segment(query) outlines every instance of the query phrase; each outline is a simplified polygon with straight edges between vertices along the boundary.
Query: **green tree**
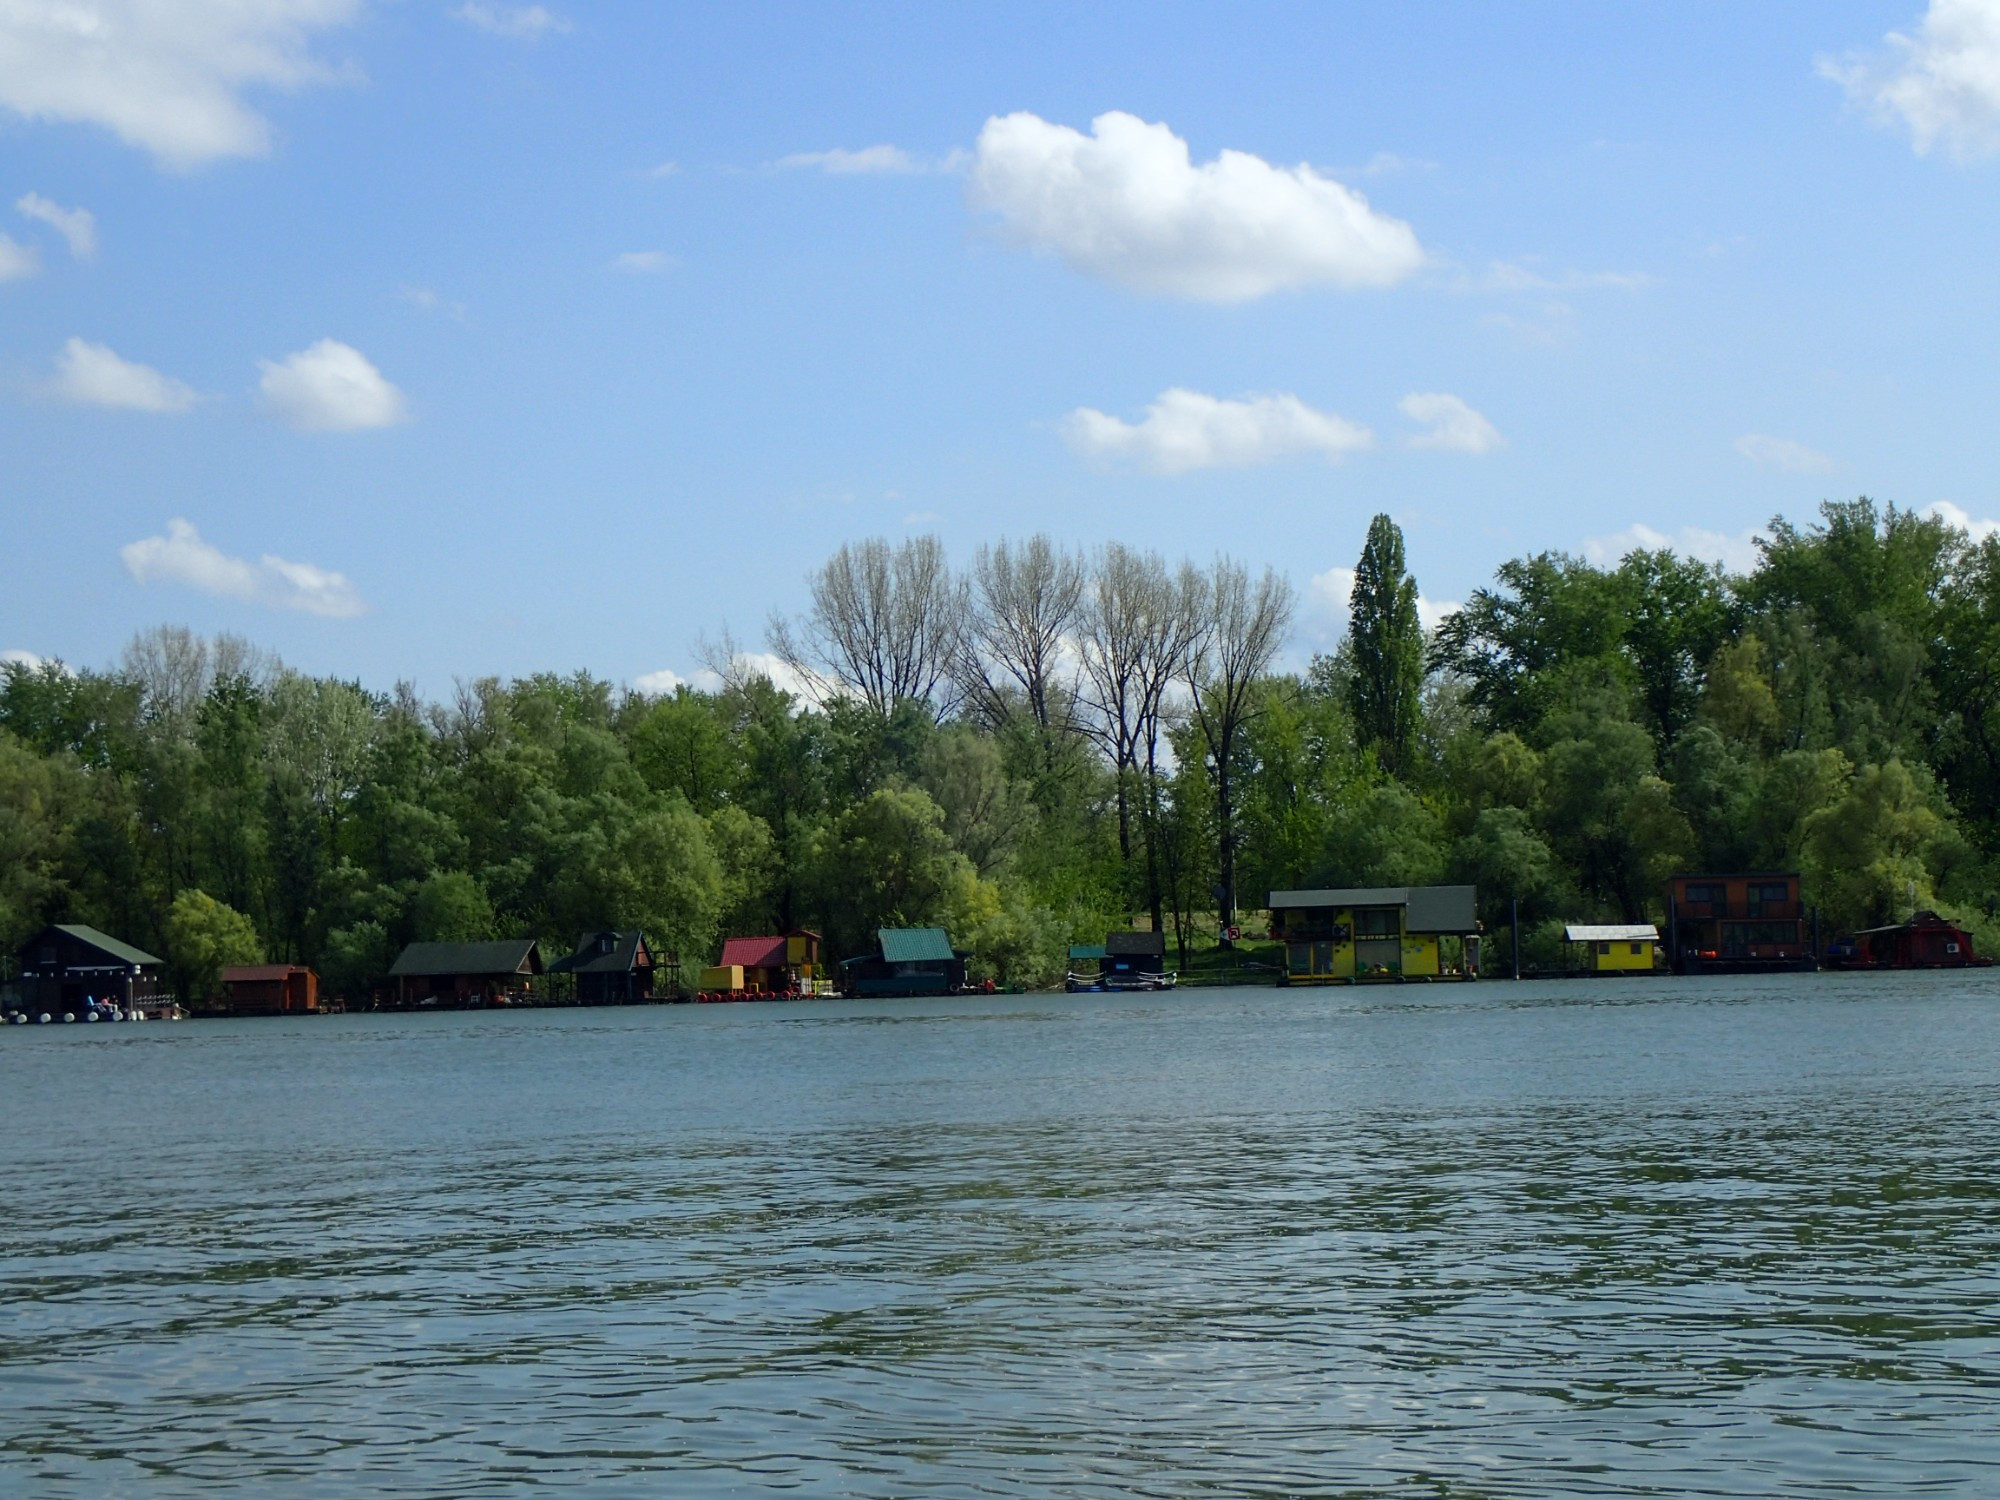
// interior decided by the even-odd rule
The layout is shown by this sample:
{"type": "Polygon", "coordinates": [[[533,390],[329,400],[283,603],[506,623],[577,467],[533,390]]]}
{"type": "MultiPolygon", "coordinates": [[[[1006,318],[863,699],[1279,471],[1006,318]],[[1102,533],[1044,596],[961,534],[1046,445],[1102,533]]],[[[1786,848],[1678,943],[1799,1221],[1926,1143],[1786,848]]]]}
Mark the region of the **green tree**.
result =
{"type": "Polygon", "coordinates": [[[167,954],[178,994],[185,1003],[205,1002],[214,996],[224,967],[261,963],[264,953],[255,926],[247,916],[197,889],[188,889],[175,896],[164,925],[167,954]]]}
{"type": "Polygon", "coordinates": [[[493,936],[495,924],[494,910],[477,879],[463,870],[433,874],[416,888],[411,915],[416,941],[461,942],[484,940],[493,936]]]}
{"type": "Polygon", "coordinates": [[[1357,740],[1363,750],[1372,750],[1383,769],[1393,775],[1406,775],[1415,759],[1424,671],[1424,635],[1418,611],[1417,584],[1406,568],[1403,532],[1387,514],[1378,514],[1371,522],[1350,593],[1352,674],[1349,679],[1350,703],[1357,740]]]}
{"type": "Polygon", "coordinates": [[[839,953],[851,955],[870,948],[875,928],[933,925],[945,916],[976,876],[968,860],[952,846],[939,806],[920,789],[884,789],[859,800],[836,820],[815,852],[812,863],[812,892],[815,907],[825,915],[827,936],[839,953]]]}

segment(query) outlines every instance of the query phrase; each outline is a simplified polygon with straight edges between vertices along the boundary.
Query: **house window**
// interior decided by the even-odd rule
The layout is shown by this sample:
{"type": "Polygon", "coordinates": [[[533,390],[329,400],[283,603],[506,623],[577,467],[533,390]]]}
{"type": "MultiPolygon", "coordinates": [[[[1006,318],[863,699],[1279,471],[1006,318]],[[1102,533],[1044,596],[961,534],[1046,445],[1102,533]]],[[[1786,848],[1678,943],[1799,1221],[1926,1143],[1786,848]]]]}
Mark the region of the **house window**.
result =
{"type": "Polygon", "coordinates": [[[1643,944],[1639,942],[1632,942],[1629,946],[1629,951],[1632,956],[1643,956],[1643,944]]]}
{"type": "Polygon", "coordinates": [[[1395,908],[1359,910],[1353,915],[1356,934],[1362,937],[1393,937],[1401,935],[1400,912],[1395,908]]]}
{"type": "Polygon", "coordinates": [[[1725,898],[1724,886],[1713,884],[1697,884],[1691,883],[1685,887],[1685,901],[1690,904],[1713,904],[1722,902],[1725,898]]]}
{"type": "Polygon", "coordinates": [[[1611,950],[1611,944],[1607,941],[1601,941],[1596,944],[1597,952],[1601,955],[1608,955],[1611,950]]]}

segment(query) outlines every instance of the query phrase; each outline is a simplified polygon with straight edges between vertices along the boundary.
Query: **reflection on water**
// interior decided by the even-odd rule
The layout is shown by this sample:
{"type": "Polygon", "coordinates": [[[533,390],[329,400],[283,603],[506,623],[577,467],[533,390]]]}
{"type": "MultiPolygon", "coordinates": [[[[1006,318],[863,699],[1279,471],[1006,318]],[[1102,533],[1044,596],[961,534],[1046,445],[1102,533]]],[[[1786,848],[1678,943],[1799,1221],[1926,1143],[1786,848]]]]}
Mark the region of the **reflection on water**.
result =
{"type": "Polygon", "coordinates": [[[298,1020],[0,1034],[0,1491],[344,1495],[801,1491],[863,1496],[2000,1494],[1994,1415],[2000,1360],[2000,978],[1981,975],[1304,993],[1280,992],[298,1020]]]}

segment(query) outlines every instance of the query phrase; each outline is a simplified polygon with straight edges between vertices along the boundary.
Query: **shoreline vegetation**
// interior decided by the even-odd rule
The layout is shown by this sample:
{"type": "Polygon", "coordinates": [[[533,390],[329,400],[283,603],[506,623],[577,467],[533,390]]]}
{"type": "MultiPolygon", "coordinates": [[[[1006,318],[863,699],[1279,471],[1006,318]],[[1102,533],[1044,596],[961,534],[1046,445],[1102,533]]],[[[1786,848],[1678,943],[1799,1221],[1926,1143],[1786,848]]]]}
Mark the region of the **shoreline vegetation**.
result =
{"type": "Polygon", "coordinates": [[[1034,989],[1061,983],[1068,946],[1126,926],[1157,927],[1187,977],[1262,953],[1216,953],[1218,928],[1240,920],[1247,950],[1263,941],[1265,893],[1274,888],[1471,882],[1490,934],[1518,899],[1526,964],[1558,967],[1562,921],[1659,921],[1666,877],[1676,869],[1800,869],[1829,937],[1936,907],[2000,950],[2000,539],[1863,499],[1825,504],[1810,525],[1773,520],[1754,569],[1742,576],[1660,549],[1602,568],[1554,551],[1511,560],[1433,631],[1423,629],[1398,527],[1378,515],[1356,566],[1348,635],[1298,672],[1279,668],[1295,605],[1288,581],[1220,558],[1205,568],[1114,543],[1087,553],[1040,537],[983,547],[955,571],[935,538],[848,544],[809,577],[806,609],[771,622],[769,643],[788,693],[729,639],[705,648],[708,687],[638,693],[582,673],[460,682],[448,703],[295,672],[244,640],[161,626],[134,639],[115,668],[0,667],[0,953],[52,921],[85,922],[166,956],[182,999],[205,996],[224,965],[269,960],[311,964],[329,994],[364,1005],[405,943],[523,934],[563,948],[582,930],[635,927],[692,973],[733,933],[816,929],[836,959],[862,950],[876,927],[943,925],[972,957],[972,980],[1034,989]]]}

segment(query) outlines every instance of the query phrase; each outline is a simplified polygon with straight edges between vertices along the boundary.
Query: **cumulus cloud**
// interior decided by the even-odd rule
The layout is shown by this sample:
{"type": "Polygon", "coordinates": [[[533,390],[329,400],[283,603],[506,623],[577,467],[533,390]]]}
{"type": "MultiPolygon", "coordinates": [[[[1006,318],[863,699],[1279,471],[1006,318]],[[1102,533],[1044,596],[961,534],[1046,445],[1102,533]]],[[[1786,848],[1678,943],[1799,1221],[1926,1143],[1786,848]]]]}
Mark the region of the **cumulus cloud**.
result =
{"type": "Polygon", "coordinates": [[[126,360],[108,347],[72,337],[57,357],[55,376],[47,390],[57,398],[75,404],[160,413],[183,413],[196,405],[200,396],[191,386],[140,363],[126,360]]]}
{"type": "Polygon", "coordinates": [[[1762,529],[1751,529],[1733,535],[1686,525],[1670,535],[1638,522],[1617,533],[1585,539],[1580,548],[1586,560],[1598,567],[1612,567],[1633,551],[1671,550],[1691,559],[1718,564],[1733,575],[1752,572],[1761,558],[1758,543],[1768,536],[1762,529]]]}
{"type": "Polygon", "coordinates": [[[267,554],[254,561],[230,556],[201,538],[196,527],[185,519],[170,520],[166,535],[143,538],[121,548],[120,557],[128,573],[141,585],[159,581],[181,584],[211,595],[333,618],[349,618],[365,612],[366,606],[353,586],[342,574],[267,554]]]}
{"type": "Polygon", "coordinates": [[[1988,518],[1976,518],[1960,506],[1950,501],[1938,501],[1924,508],[1920,513],[1924,517],[1939,520],[1966,533],[1969,539],[1976,544],[2000,534],[2000,519],[1988,518]]]}
{"type": "Polygon", "coordinates": [[[688,683],[689,679],[670,669],[661,669],[638,676],[634,683],[634,688],[641,693],[651,696],[665,696],[673,694],[678,688],[688,683]]]}
{"type": "Polygon", "coordinates": [[[978,136],[969,188],[974,206],[998,216],[1006,233],[1028,248],[1057,254],[1075,269],[1145,293],[1227,303],[1249,300],[1282,290],[1325,284],[1346,288],[1392,286],[1422,267],[1426,256],[1409,224],[1375,212],[1364,196],[1304,165],[1284,169],[1246,152],[1225,150],[1212,162],[1193,164],[1187,143],[1164,126],[1116,111],[1095,118],[1090,136],[1025,112],[989,119],[978,136]]]}
{"type": "MultiPolygon", "coordinates": [[[[1302,617],[1303,632],[1321,646],[1333,645],[1347,632],[1351,610],[1351,597],[1357,571],[1352,567],[1338,566],[1312,576],[1306,589],[1302,617]]],[[[1417,603],[1420,623],[1426,631],[1431,631],[1463,606],[1458,601],[1434,600],[1420,594],[1417,603]]]]}
{"type": "Polygon", "coordinates": [[[1200,468],[1252,466],[1315,451],[1333,462],[1374,445],[1369,429],[1335,414],[1314,410],[1293,394],[1266,394],[1226,400],[1181,387],[1162,392],[1139,423],[1130,423],[1091,408],[1079,408],[1063,420],[1060,431],[1075,452],[1096,460],[1129,460],[1156,474],[1176,474],[1200,468]]]}
{"type": "Polygon", "coordinates": [[[97,249],[96,221],[92,212],[80,207],[66,210],[38,193],[29,192],[16,201],[17,211],[26,217],[46,223],[62,234],[74,259],[85,260],[94,257],[97,249]]]}
{"type": "Polygon", "coordinates": [[[280,361],[260,360],[260,392],[267,409],[293,427],[305,431],[351,431],[391,426],[407,417],[403,395],[361,352],[329,337],[280,361]]]}
{"type": "Polygon", "coordinates": [[[1501,446],[1504,440],[1490,420],[1459,397],[1444,393],[1413,393],[1403,398],[1397,409],[1409,420],[1427,425],[1428,431],[1404,438],[1406,446],[1477,455],[1501,446]]]}
{"type": "Polygon", "coordinates": [[[0,651],[0,667],[17,666],[31,672],[39,671],[46,663],[46,659],[32,652],[22,649],[12,648],[0,651]]]}
{"type": "Polygon", "coordinates": [[[670,269],[678,263],[673,257],[660,250],[647,250],[622,253],[613,259],[612,269],[627,274],[660,274],[670,269]]]}
{"type": "Polygon", "coordinates": [[[40,271],[39,255],[33,247],[20,244],[4,232],[0,232],[0,282],[31,277],[40,271]]]}
{"type": "Polygon", "coordinates": [[[251,89],[293,89],[342,77],[309,51],[315,34],[351,21],[363,0],[20,0],[0,2],[0,106],[28,119],[99,125],[172,167],[186,169],[222,157],[258,157],[270,151],[270,125],[241,98],[251,89]]]}
{"type": "Polygon", "coordinates": [[[496,5],[470,0],[452,13],[455,18],[488,34],[523,40],[538,40],[547,35],[567,33],[572,30],[572,22],[540,5],[496,5]]]}
{"type": "Polygon", "coordinates": [[[1850,98],[1886,125],[1908,129],[1914,150],[1923,155],[1940,146],[1955,159],[1967,160],[2000,152],[2000,0],[1932,0],[1914,35],[1891,32],[1880,53],[1840,59],[1820,58],[1819,73],[1845,86],[1850,98]]]}
{"type": "Polygon", "coordinates": [[[1790,472],[1824,474],[1833,472],[1837,466],[1829,456],[1791,440],[1753,432],[1738,438],[1732,446],[1741,456],[1762,467],[1770,467],[1790,472]]]}

